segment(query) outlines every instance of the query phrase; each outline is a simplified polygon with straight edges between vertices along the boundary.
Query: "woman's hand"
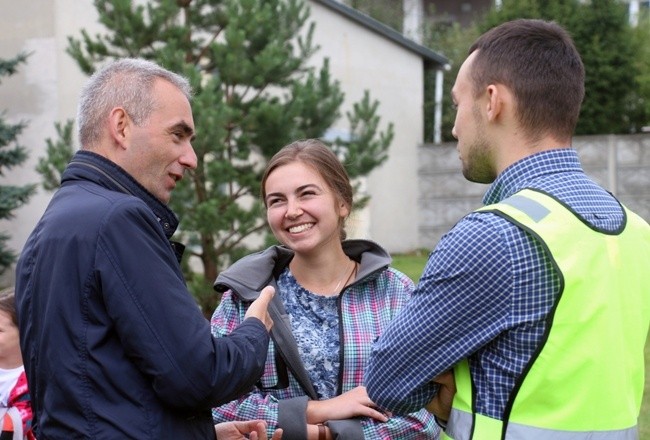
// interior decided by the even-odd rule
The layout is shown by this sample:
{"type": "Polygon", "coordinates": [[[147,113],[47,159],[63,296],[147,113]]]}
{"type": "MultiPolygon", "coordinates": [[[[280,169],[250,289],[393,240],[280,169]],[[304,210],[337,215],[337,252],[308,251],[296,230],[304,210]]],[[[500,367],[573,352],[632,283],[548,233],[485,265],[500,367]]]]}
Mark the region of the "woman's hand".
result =
{"type": "MultiPolygon", "coordinates": [[[[266,422],[259,420],[253,420],[251,421],[237,421],[220,423],[215,425],[215,430],[218,440],[243,440],[247,439],[256,440],[268,440],[266,429],[266,422]]],[[[282,429],[277,429],[270,440],[280,440],[282,436],[282,429]]]]}
{"type": "Polygon", "coordinates": [[[385,423],[388,419],[387,415],[377,409],[376,405],[369,399],[365,386],[359,386],[355,388],[331,399],[319,401],[309,401],[307,407],[307,420],[308,424],[315,424],[322,423],[329,420],[335,420],[346,419],[354,417],[369,417],[385,423]]]}

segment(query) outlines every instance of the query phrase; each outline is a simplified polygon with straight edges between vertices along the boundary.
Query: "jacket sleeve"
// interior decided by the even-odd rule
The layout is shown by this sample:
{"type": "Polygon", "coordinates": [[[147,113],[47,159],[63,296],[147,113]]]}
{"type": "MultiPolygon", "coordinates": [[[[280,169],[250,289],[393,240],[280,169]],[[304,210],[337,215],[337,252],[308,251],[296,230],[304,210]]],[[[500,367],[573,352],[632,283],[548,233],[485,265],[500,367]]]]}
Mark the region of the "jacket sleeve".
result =
{"type": "MultiPolygon", "coordinates": [[[[402,415],[393,414],[386,422],[380,422],[374,419],[368,418],[363,419],[363,426],[364,438],[371,439],[397,438],[407,440],[416,440],[422,438],[438,438],[440,430],[433,415],[423,409],[413,413],[402,415]]],[[[411,299],[415,286],[412,280],[402,273],[392,268],[387,273],[385,283],[379,286],[383,292],[387,307],[394,317],[404,305],[411,299]]],[[[391,320],[382,323],[383,329],[391,320]]]]}
{"type": "Polygon", "coordinates": [[[365,378],[368,394],[376,404],[395,413],[408,413],[421,409],[436,395],[438,387],[430,381],[441,373],[450,369],[461,360],[470,356],[511,326],[513,273],[511,249],[501,227],[490,219],[508,222],[492,214],[469,214],[443,237],[430,255],[413,296],[401,310],[375,344],[366,371],[365,378]],[[490,258],[485,258],[485,249],[489,249],[490,258]]]}
{"type": "Polygon", "coordinates": [[[215,338],[211,336],[210,326],[187,289],[180,268],[170,244],[152,212],[139,200],[129,199],[116,204],[106,217],[98,238],[95,269],[105,306],[127,356],[136,364],[142,373],[150,378],[157,396],[168,405],[181,408],[208,408],[231,400],[248,391],[254,384],[262,372],[268,346],[269,336],[263,324],[255,318],[247,319],[226,338],[215,338]]]}
{"type": "Polygon", "coordinates": [[[392,415],[387,422],[381,422],[366,417],[363,422],[363,437],[366,439],[383,439],[388,438],[392,439],[415,440],[423,438],[429,438],[434,439],[439,437],[440,433],[440,428],[436,422],[434,416],[424,409],[419,411],[405,415],[392,415]]]}
{"type": "MultiPolygon", "coordinates": [[[[299,399],[289,399],[281,401],[255,385],[249,392],[237,399],[212,409],[214,423],[230,421],[257,419],[267,421],[269,439],[275,430],[279,427],[280,407],[288,402],[295,401],[299,399]]],[[[221,338],[231,334],[243,320],[247,307],[232,294],[231,290],[224,292],[219,305],[213,314],[211,322],[213,336],[221,338]]],[[[263,377],[267,376],[274,377],[276,372],[273,361],[267,361],[263,377]]],[[[299,435],[295,436],[285,430],[285,438],[304,438],[299,435]]],[[[272,344],[266,359],[274,359],[274,354],[272,344]]],[[[292,412],[290,416],[292,421],[299,420],[300,416],[292,412]]],[[[306,432],[306,423],[303,408],[303,425],[302,430],[306,432]]]]}

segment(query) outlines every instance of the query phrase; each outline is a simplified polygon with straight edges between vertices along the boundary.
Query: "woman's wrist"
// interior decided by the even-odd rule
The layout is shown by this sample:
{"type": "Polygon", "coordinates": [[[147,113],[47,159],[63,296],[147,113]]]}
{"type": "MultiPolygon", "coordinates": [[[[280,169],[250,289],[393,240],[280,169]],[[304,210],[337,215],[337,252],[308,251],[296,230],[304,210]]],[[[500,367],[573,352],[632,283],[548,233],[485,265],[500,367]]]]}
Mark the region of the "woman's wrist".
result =
{"type": "Polygon", "coordinates": [[[310,440],[331,440],[332,438],[331,432],[327,426],[323,424],[307,424],[307,438],[310,440]]]}
{"type": "Polygon", "coordinates": [[[307,402],[306,415],[306,420],[308,424],[314,424],[314,425],[322,423],[326,421],[323,414],[321,414],[322,410],[321,411],[322,402],[317,400],[310,400],[307,402]]]}
{"type": "Polygon", "coordinates": [[[327,429],[323,424],[319,424],[317,425],[318,429],[318,440],[327,440],[327,429]]]}

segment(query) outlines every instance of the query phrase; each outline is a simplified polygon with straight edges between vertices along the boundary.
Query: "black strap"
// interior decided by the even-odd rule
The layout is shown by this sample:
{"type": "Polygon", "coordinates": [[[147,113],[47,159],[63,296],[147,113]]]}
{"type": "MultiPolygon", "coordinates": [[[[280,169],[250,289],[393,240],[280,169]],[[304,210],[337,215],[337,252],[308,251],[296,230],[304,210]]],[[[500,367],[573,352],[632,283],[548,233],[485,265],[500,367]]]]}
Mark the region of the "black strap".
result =
{"type": "Polygon", "coordinates": [[[269,305],[268,311],[274,323],[271,332],[271,336],[275,344],[276,349],[285,361],[288,368],[292,373],[307,395],[314,400],[318,400],[318,397],[307,372],[302,362],[295,339],[291,330],[289,318],[278,295],[276,294],[269,305]]]}
{"type": "Polygon", "coordinates": [[[276,390],[285,389],[289,387],[289,383],[288,368],[279,350],[275,349],[274,358],[278,379],[276,385],[269,387],[264,386],[261,380],[259,381],[257,386],[261,389],[269,389],[276,390]]]}

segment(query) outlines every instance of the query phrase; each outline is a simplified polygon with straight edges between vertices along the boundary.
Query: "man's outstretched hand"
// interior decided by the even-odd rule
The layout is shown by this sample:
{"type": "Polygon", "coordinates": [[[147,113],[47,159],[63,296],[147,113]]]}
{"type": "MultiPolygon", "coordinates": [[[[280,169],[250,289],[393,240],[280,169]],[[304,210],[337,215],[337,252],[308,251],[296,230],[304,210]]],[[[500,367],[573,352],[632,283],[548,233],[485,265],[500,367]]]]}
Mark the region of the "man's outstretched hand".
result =
{"type": "MultiPolygon", "coordinates": [[[[266,422],[259,420],[254,420],[250,421],[237,421],[220,423],[215,425],[215,431],[217,436],[217,440],[244,440],[248,439],[253,440],[269,440],[266,431],[266,422]]],[[[273,434],[270,440],[280,440],[282,436],[282,429],[277,429],[273,434]]]]}
{"type": "Polygon", "coordinates": [[[255,317],[261,321],[269,332],[274,324],[268,312],[268,307],[275,293],[275,289],[271,286],[266,286],[261,292],[259,297],[254,301],[252,302],[245,315],[244,319],[251,317],[255,317]]]}

